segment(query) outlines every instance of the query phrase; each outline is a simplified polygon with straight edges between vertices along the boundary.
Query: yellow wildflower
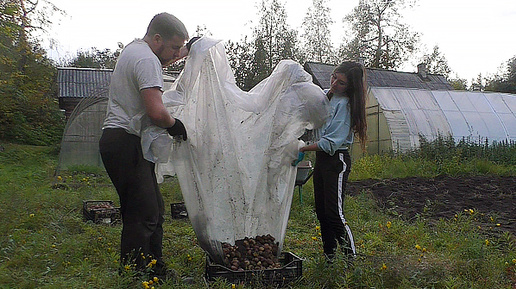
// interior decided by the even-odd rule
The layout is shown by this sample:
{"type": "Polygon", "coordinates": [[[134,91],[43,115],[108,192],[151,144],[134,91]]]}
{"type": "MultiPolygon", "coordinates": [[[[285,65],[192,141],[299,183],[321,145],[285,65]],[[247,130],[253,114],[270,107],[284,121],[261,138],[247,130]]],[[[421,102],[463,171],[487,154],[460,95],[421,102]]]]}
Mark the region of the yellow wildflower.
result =
{"type": "Polygon", "coordinates": [[[417,244],[416,243],[415,247],[417,250],[421,250],[421,246],[417,244]]]}
{"type": "Polygon", "coordinates": [[[381,268],[382,270],[386,270],[387,268],[386,264],[384,262],[381,268]]]}
{"type": "Polygon", "coordinates": [[[515,265],[516,263],[516,259],[512,259],[512,261],[515,265]]]}
{"type": "Polygon", "coordinates": [[[488,239],[486,239],[485,242],[486,246],[490,244],[488,243],[490,243],[488,239]]]}
{"type": "Polygon", "coordinates": [[[147,267],[153,267],[151,266],[156,265],[157,261],[156,259],[152,259],[148,264],[147,267]]]}
{"type": "Polygon", "coordinates": [[[499,227],[502,225],[499,223],[497,223],[496,226],[499,227]]]}
{"type": "Polygon", "coordinates": [[[391,228],[392,224],[389,220],[386,224],[387,229],[388,228],[391,228]]]}
{"type": "Polygon", "coordinates": [[[422,250],[422,252],[426,252],[427,250],[427,249],[423,247],[422,250]]]}
{"type": "Polygon", "coordinates": [[[320,230],[320,226],[316,226],[315,228],[316,230],[320,230]]]}
{"type": "Polygon", "coordinates": [[[62,177],[61,176],[57,176],[57,179],[60,181],[62,181],[62,177]]]}
{"type": "Polygon", "coordinates": [[[31,217],[31,218],[35,216],[36,215],[32,213],[28,216],[30,217],[31,217]]]}
{"type": "Polygon", "coordinates": [[[126,271],[130,270],[131,269],[131,265],[125,265],[124,268],[126,271]]]}
{"type": "Polygon", "coordinates": [[[158,282],[159,281],[158,277],[154,277],[153,280],[154,282],[158,282]]]}
{"type": "Polygon", "coordinates": [[[231,286],[232,289],[235,289],[236,287],[235,283],[234,285],[233,283],[231,286]]]}
{"type": "Polygon", "coordinates": [[[470,214],[473,214],[474,212],[474,210],[472,209],[470,209],[468,210],[470,214]]]}
{"type": "Polygon", "coordinates": [[[316,241],[317,239],[317,237],[312,237],[312,240],[316,241]]]}

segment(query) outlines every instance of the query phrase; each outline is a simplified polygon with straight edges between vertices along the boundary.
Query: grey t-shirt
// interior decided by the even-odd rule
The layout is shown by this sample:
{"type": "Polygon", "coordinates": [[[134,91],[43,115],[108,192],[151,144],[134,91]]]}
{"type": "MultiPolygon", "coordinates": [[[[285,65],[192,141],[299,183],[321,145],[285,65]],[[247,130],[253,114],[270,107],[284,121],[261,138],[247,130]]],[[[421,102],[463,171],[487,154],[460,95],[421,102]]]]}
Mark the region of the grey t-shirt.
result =
{"type": "Polygon", "coordinates": [[[113,73],[111,77],[111,82],[109,90],[109,97],[106,117],[102,128],[123,128],[129,133],[140,136],[141,130],[141,120],[145,113],[145,109],[143,101],[140,95],[141,89],[156,87],[162,90],[163,84],[163,72],[161,64],[158,58],[152,51],[146,42],[140,39],[136,39],[125,47],[118,59],[113,73]]]}

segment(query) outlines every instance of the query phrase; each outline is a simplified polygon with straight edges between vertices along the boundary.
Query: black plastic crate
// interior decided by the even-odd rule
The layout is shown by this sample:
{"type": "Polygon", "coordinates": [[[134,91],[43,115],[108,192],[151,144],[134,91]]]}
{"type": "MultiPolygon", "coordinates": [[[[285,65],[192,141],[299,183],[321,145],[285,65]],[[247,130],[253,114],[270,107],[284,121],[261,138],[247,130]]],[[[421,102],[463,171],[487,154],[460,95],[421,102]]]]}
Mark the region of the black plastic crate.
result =
{"type": "Polygon", "coordinates": [[[83,219],[86,221],[92,221],[97,224],[118,224],[121,220],[120,208],[115,207],[113,201],[88,200],[89,201],[83,201],[83,219]]]}
{"type": "Polygon", "coordinates": [[[302,259],[290,252],[283,252],[279,258],[279,261],[282,267],[277,269],[253,270],[235,271],[230,269],[225,266],[214,263],[207,255],[206,260],[206,280],[213,281],[217,278],[223,278],[232,283],[252,283],[256,282],[266,284],[281,286],[300,278],[302,275],[302,259]]]}
{"type": "Polygon", "coordinates": [[[183,203],[185,202],[182,202],[178,203],[171,203],[171,215],[173,219],[178,219],[187,218],[188,216],[185,204],[183,203]]]}

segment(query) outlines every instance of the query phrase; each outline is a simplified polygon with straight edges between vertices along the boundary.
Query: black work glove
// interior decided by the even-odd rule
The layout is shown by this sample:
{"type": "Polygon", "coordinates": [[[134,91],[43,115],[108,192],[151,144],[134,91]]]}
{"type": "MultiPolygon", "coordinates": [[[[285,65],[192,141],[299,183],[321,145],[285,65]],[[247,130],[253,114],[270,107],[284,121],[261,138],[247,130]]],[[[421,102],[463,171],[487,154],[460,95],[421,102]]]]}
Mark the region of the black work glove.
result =
{"type": "Polygon", "coordinates": [[[183,141],[186,141],[187,139],[187,134],[186,129],[184,125],[179,119],[175,118],[175,123],[172,127],[166,128],[169,135],[174,136],[172,137],[178,136],[182,136],[183,141]]]}
{"type": "Polygon", "coordinates": [[[194,37],[192,37],[188,42],[186,45],[187,48],[189,52],[190,50],[190,49],[193,43],[197,41],[197,40],[201,38],[202,37],[196,36],[194,37]]]}

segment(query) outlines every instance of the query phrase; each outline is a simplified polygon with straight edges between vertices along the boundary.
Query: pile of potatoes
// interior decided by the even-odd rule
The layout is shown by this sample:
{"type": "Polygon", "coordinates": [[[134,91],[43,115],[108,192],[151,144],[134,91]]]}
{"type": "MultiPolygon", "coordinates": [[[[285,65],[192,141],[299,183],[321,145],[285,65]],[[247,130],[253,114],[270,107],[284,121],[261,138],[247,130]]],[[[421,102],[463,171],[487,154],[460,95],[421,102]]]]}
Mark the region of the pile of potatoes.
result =
{"type": "Polygon", "coordinates": [[[258,236],[254,238],[250,238],[246,237],[243,239],[235,241],[235,245],[233,246],[227,243],[222,243],[225,265],[233,271],[276,269],[281,267],[277,256],[278,250],[278,243],[275,242],[275,238],[268,234],[269,235],[258,236]]]}

